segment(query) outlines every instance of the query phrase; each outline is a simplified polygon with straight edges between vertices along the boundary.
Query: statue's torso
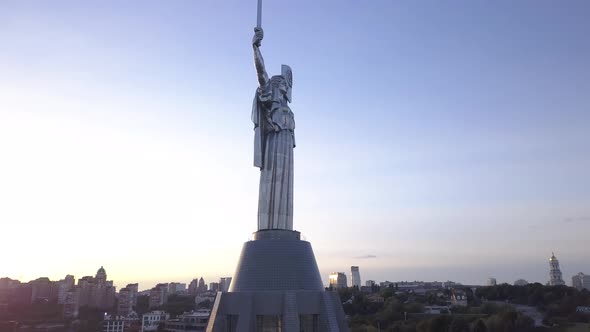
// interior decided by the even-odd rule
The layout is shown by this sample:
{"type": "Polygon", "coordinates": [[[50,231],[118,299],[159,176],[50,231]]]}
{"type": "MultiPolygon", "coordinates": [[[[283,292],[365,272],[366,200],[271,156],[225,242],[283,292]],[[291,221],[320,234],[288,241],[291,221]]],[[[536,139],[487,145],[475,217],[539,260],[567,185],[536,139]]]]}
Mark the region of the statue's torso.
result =
{"type": "Polygon", "coordinates": [[[259,91],[259,97],[267,116],[267,120],[278,126],[282,130],[289,130],[294,131],[295,125],[294,115],[287,103],[283,99],[278,96],[279,91],[275,89],[274,92],[269,83],[262,91],[259,91]]]}
{"type": "Polygon", "coordinates": [[[294,114],[287,105],[281,105],[278,103],[273,103],[270,113],[271,115],[270,117],[272,122],[278,126],[282,130],[295,130],[295,125],[294,114]]]}

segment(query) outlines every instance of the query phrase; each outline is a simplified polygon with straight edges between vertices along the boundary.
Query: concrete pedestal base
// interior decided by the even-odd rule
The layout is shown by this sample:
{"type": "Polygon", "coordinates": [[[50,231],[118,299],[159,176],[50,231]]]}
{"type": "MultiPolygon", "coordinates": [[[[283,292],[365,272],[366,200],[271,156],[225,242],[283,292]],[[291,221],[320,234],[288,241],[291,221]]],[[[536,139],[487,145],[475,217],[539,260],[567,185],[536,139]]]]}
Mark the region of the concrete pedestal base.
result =
{"type": "Polygon", "coordinates": [[[228,332],[271,331],[290,332],[349,331],[337,293],[324,290],[319,271],[310,243],[300,240],[299,232],[282,230],[264,230],[254,233],[253,240],[244,244],[239,262],[228,292],[217,295],[207,329],[208,332],[228,332]]]}

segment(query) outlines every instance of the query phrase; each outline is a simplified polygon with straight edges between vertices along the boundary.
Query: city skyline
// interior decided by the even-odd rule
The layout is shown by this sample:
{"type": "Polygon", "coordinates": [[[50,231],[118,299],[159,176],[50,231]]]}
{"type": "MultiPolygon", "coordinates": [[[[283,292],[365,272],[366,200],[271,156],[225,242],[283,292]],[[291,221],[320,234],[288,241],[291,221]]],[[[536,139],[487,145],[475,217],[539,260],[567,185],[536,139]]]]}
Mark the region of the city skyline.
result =
{"type": "MultiPolygon", "coordinates": [[[[361,5],[336,2],[265,3],[265,60],[270,74],[278,73],[282,62],[293,67],[293,110],[297,118],[294,227],[312,242],[324,284],[330,272],[361,266],[363,280],[451,280],[482,285],[489,276],[511,283],[518,278],[544,283],[548,280],[547,262],[553,250],[558,257],[565,281],[589,268],[586,236],[590,231],[590,149],[589,74],[590,42],[586,39],[588,3],[576,0],[560,7],[549,1],[464,3],[460,10],[433,1],[424,4],[377,1],[361,5]]],[[[254,1],[151,3],[81,3],[70,1],[30,4],[14,1],[0,4],[0,38],[7,47],[0,55],[0,219],[8,237],[0,245],[3,261],[0,276],[29,280],[45,276],[57,281],[70,273],[81,279],[103,264],[119,287],[132,282],[154,285],[163,281],[186,281],[201,275],[208,281],[233,274],[244,235],[255,231],[258,172],[251,164],[252,128],[249,119],[254,84],[250,43],[255,14],[254,1]]]]}
{"type": "MultiPolygon", "coordinates": [[[[215,283],[220,284],[224,283],[225,279],[233,279],[229,276],[223,277],[214,277],[211,279],[204,278],[202,275],[193,277],[187,280],[157,280],[152,284],[145,284],[139,288],[139,292],[147,291],[160,284],[183,284],[185,287],[195,281],[204,280],[205,284],[215,283]]],[[[547,271],[549,276],[548,282],[533,281],[529,282],[523,279],[516,279],[512,282],[508,280],[501,280],[498,283],[495,277],[490,277],[484,282],[480,282],[472,283],[471,285],[485,286],[490,284],[490,280],[493,280],[493,285],[500,284],[510,284],[519,285],[525,283],[539,283],[549,285],[552,283],[552,277],[554,268],[553,263],[555,260],[555,256],[553,252],[549,262],[550,267],[547,271]]],[[[407,280],[386,278],[382,280],[377,280],[377,284],[381,283],[414,282],[458,282],[461,284],[467,284],[456,280],[429,280],[421,279],[407,280]]],[[[58,281],[62,279],[61,277],[52,278],[44,275],[28,280],[23,280],[16,278],[9,278],[24,283],[31,282],[40,279],[47,278],[52,281],[58,281]]],[[[585,275],[582,271],[572,275],[572,279],[564,278],[567,280],[564,285],[576,287],[573,278],[585,275]]],[[[331,272],[324,282],[324,287],[330,287],[331,279],[333,274],[341,274],[346,279],[346,272],[331,272]]],[[[65,275],[65,279],[73,277],[75,281],[89,277],[93,277],[92,273],[78,277],[71,274],[65,275]]],[[[119,282],[112,280],[113,285],[118,289],[124,288],[126,283],[129,287],[129,281],[123,282],[119,282]]],[[[351,266],[351,285],[347,285],[353,288],[352,281],[355,267],[358,275],[359,266],[351,266]]],[[[106,271],[101,265],[97,273],[106,271]]],[[[4,276],[0,276],[0,278],[7,278],[4,276]]],[[[130,282],[137,285],[137,282],[130,282]]],[[[375,280],[367,279],[373,282],[375,280]]],[[[364,286],[361,281],[360,285],[364,286]]]]}

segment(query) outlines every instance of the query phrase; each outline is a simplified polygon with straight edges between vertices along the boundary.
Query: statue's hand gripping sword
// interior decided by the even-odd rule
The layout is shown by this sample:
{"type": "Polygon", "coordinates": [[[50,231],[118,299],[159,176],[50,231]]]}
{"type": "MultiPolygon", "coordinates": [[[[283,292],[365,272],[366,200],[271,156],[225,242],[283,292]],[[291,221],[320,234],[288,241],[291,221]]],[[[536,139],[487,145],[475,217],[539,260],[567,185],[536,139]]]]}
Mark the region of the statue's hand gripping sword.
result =
{"type": "Polygon", "coordinates": [[[262,4],[262,0],[258,0],[257,13],[257,24],[255,28],[254,27],[255,36],[253,41],[253,45],[256,47],[260,47],[261,45],[261,41],[263,37],[263,31],[261,27],[261,20],[262,4]]]}

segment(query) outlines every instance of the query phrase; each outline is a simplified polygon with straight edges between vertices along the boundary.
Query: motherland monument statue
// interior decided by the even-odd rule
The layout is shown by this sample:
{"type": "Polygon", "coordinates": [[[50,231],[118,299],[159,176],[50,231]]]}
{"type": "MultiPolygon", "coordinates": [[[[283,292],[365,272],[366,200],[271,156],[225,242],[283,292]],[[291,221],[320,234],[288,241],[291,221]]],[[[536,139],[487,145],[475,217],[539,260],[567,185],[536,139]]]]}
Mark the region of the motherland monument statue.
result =
{"type": "Polygon", "coordinates": [[[290,66],[282,65],[281,75],[268,77],[260,49],[264,35],[261,25],[261,0],[258,0],[258,20],[252,41],[258,85],[252,107],[252,118],[255,133],[254,146],[254,166],[260,168],[258,207],[258,228],[244,244],[228,291],[217,293],[206,332],[259,332],[345,332],[349,331],[344,313],[338,294],[324,288],[317,263],[310,242],[301,239],[300,232],[293,230],[293,155],[295,144],[294,132],[295,126],[294,116],[289,106],[293,83],[292,72],[290,66]]]}
{"type": "Polygon", "coordinates": [[[295,123],[294,116],[288,104],[291,100],[291,94],[293,81],[291,67],[282,64],[282,73],[269,78],[264,63],[260,48],[263,37],[263,31],[261,27],[256,27],[252,43],[254,51],[254,60],[259,86],[256,91],[252,108],[252,118],[255,128],[254,153],[254,165],[261,170],[260,176],[258,210],[258,230],[271,229],[278,229],[293,230],[293,174],[294,169],[293,152],[295,145],[294,135],[295,123]]]}

